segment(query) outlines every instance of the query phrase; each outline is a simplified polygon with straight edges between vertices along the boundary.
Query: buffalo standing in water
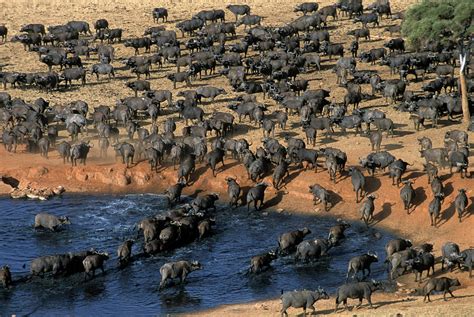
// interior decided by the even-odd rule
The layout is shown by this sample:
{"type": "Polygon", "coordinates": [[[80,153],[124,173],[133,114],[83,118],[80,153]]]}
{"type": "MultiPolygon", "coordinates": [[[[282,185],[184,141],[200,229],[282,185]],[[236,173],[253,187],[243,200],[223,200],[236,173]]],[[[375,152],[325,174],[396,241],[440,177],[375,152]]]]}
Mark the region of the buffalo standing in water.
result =
{"type": "Polygon", "coordinates": [[[58,217],[50,214],[44,213],[40,213],[35,216],[35,222],[34,227],[37,228],[44,228],[48,229],[52,231],[58,231],[58,230],[62,225],[67,224],[71,224],[68,217],[66,216],[62,217],[58,217]]]}
{"type": "Polygon", "coordinates": [[[54,277],[58,275],[58,274],[65,273],[69,270],[73,256],[72,254],[62,254],[60,255],[43,256],[35,259],[31,261],[30,271],[33,276],[39,276],[44,277],[44,273],[52,272],[54,277]]]}
{"type": "Polygon", "coordinates": [[[184,283],[186,278],[189,273],[193,271],[202,269],[202,265],[196,261],[191,262],[187,261],[178,261],[174,262],[165,263],[160,269],[161,278],[160,287],[161,290],[165,286],[168,279],[180,278],[180,283],[184,283]]]}
{"type": "Polygon", "coordinates": [[[9,288],[12,283],[11,273],[9,267],[10,266],[3,266],[0,270],[0,280],[5,288],[9,288]]]}
{"type": "Polygon", "coordinates": [[[287,254],[295,250],[297,245],[302,242],[304,237],[312,232],[306,227],[300,230],[291,231],[283,234],[279,237],[278,243],[279,245],[278,250],[280,254],[287,254]]]}
{"type": "Polygon", "coordinates": [[[105,261],[109,259],[108,253],[98,253],[96,254],[90,255],[86,257],[83,261],[83,264],[85,272],[84,278],[85,280],[91,271],[92,271],[92,275],[94,278],[95,274],[95,270],[99,268],[100,268],[103,274],[105,274],[104,268],[103,265],[105,261]]]}
{"type": "Polygon", "coordinates": [[[131,256],[131,251],[134,240],[128,240],[118,247],[117,253],[119,260],[119,264],[120,266],[128,264],[129,261],[131,256]]]}

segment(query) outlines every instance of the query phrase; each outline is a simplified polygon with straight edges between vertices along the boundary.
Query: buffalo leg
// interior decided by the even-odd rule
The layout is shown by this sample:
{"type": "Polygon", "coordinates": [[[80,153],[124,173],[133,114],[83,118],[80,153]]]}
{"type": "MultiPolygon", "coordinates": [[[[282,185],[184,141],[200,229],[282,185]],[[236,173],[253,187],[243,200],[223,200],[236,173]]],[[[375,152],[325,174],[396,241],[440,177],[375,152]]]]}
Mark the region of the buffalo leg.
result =
{"type": "Polygon", "coordinates": [[[367,300],[369,304],[370,308],[374,308],[373,307],[370,296],[367,298],[367,300]]]}
{"type": "Polygon", "coordinates": [[[166,280],[166,278],[163,278],[160,283],[159,289],[160,288],[161,289],[165,286],[166,280]]]}
{"type": "Polygon", "coordinates": [[[186,279],[187,273],[187,272],[188,271],[184,270],[181,277],[181,284],[184,284],[186,279]]]}

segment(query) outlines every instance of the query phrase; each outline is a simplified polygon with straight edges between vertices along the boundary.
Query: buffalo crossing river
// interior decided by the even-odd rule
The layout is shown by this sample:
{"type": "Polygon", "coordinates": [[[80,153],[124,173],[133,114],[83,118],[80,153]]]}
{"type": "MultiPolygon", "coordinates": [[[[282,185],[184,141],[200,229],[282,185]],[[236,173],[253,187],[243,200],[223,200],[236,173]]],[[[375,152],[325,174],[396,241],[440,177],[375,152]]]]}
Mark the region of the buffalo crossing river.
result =
{"type": "MultiPolygon", "coordinates": [[[[41,316],[90,315],[145,316],[192,312],[227,304],[239,303],[278,297],[281,290],[316,289],[319,285],[332,294],[338,286],[344,282],[349,258],[371,250],[384,257],[384,244],[394,237],[384,232],[377,240],[372,229],[366,230],[364,226],[356,225],[346,231],[347,239],[328,252],[332,255],[312,264],[295,264],[292,256],[277,259],[269,270],[257,276],[250,276],[246,274],[252,256],[276,248],[278,236],[282,233],[307,226],[313,232],[305,238],[326,238],[330,227],[337,222],[331,217],[291,215],[271,212],[267,215],[257,212],[247,212],[245,207],[233,210],[220,206],[216,214],[215,234],[203,240],[155,257],[141,258],[122,270],[117,269],[116,249],[125,239],[136,237],[135,224],[142,218],[166,211],[166,199],[158,195],[145,195],[106,196],[70,195],[44,202],[38,201],[15,200],[5,197],[0,197],[0,265],[9,264],[14,280],[28,275],[31,260],[39,256],[87,250],[92,247],[102,251],[107,251],[111,257],[105,264],[106,275],[97,270],[96,278],[84,282],[82,274],[55,278],[48,276],[43,279],[36,277],[29,281],[19,283],[9,290],[0,287],[0,316],[33,314],[41,316]],[[166,262],[182,259],[200,261],[204,270],[191,272],[185,286],[171,286],[161,291],[157,290],[160,280],[159,268],[166,262]],[[33,229],[34,217],[39,211],[68,216],[73,224],[56,233],[33,229]]],[[[372,277],[376,279],[386,279],[383,259],[372,265],[372,277]]],[[[143,240],[142,236],[133,247],[132,254],[141,252],[143,240]]]]}

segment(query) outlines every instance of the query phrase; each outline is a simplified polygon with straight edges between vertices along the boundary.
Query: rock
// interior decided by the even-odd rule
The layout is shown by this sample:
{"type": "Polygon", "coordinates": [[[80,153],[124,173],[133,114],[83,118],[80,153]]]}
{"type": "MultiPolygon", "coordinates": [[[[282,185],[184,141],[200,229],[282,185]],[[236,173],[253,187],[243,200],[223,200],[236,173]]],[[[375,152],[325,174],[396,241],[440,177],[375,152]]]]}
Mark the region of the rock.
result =
{"type": "Polygon", "coordinates": [[[47,200],[53,197],[53,196],[62,194],[65,190],[64,191],[64,187],[60,186],[54,189],[48,188],[43,188],[39,189],[35,188],[30,183],[24,188],[17,188],[11,191],[10,195],[13,199],[17,199],[26,198],[37,200],[47,200]]]}
{"type": "Polygon", "coordinates": [[[135,183],[138,185],[143,185],[147,184],[150,180],[151,179],[151,175],[149,173],[142,171],[138,171],[134,173],[133,172],[132,178],[134,183],[135,183]]]}
{"type": "Polygon", "coordinates": [[[375,232],[374,235],[374,237],[378,240],[382,238],[382,234],[379,232],[375,232]]]}
{"type": "Polygon", "coordinates": [[[47,197],[36,194],[35,193],[29,192],[30,193],[26,193],[26,197],[30,199],[37,200],[47,200],[47,197]]]}
{"type": "Polygon", "coordinates": [[[48,173],[49,172],[47,168],[43,167],[39,166],[41,167],[34,167],[29,169],[28,174],[28,178],[37,178],[42,176],[48,173]]]}
{"type": "Polygon", "coordinates": [[[83,182],[88,180],[89,178],[89,176],[85,170],[81,168],[82,169],[77,169],[73,172],[75,180],[81,181],[83,182]]]}
{"type": "Polygon", "coordinates": [[[131,178],[127,173],[126,169],[115,169],[111,168],[107,170],[94,173],[93,178],[98,181],[105,184],[110,185],[114,185],[123,187],[129,185],[131,182],[131,178]]]}
{"type": "Polygon", "coordinates": [[[64,193],[66,191],[64,187],[63,186],[59,186],[57,187],[52,190],[55,196],[56,195],[60,195],[64,193]]]}
{"type": "Polygon", "coordinates": [[[93,174],[93,178],[97,181],[102,183],[111,185],[113,181],[112,178],[113,175],[110,170],[106,172],[108,173],[102,172],[97,172],[93,174]]]}
{"type": "Polygon", "coordinates": [[[129,176],[121,174],[115,174],[112,179],[112,184],[115,185],[121,186],[123,187],[128,185],[131,183],[131,179],[129,176]]]}
{"type": "Polygon", "coordinates": [[[43,196],[49,198],[53,197],[55,195],[53,189],[49,188],[44,188],[46,189],[42,189],[38,191],[38,195],[43,196]]]}
{"type": "Polygon", "coordinates": [[[255,309],[269,310],[269,307],[267,305],[263,304],[258,304],[258,303],[254,305],[255,309]]]}
{"type": "Polygon", "coordinates": [[[276,210],[279,214],[280,213],[284,212],[284,209],[283,208],[279,208],[276,210]]]}
{"type": "Polygon", "coordinates": [[[11,198],[16,199],[22,199],[27,197],[26,192],[22,190],[18,189],[14,189],[10,194],[11,198]]]}

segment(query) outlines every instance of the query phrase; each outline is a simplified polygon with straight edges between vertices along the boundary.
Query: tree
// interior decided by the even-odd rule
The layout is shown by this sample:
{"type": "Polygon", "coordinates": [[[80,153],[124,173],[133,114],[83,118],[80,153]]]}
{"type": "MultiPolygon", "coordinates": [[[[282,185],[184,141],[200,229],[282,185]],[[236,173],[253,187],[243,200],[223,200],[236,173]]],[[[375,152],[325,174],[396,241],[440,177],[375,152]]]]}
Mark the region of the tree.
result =
{"type": "Polygon", "coordinates": [[[474,11],[474,0],[423,0],[423,1],[409,8],[402,26],[402,33],[407,39],[410,46],[418,50],[430,42],[438,42],[441,44],[456,44],[459,51],[459,59],[461,64],[460,71],[460,80],[462,104],[464,122],[468,125],[470,118],[466,83],[465,78],[466,62],[470,47],[471,35],[474,34],[474,25],[473,21],[474,11]]]}

